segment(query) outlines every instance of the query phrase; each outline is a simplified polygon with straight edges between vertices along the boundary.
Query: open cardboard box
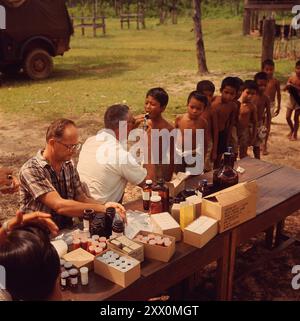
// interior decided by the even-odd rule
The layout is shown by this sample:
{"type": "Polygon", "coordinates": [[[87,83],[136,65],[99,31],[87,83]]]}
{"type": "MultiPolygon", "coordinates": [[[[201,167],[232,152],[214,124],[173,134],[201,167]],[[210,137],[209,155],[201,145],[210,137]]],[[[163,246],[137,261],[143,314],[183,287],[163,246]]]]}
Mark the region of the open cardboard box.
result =
{"type": "Polygon", "coordinates": [[[175,197],[181,192],[184,190],[185,190],[186,184],[185,186],[185,181],[189,176],[189,175],[183,172],[178,172],[175,177],[170,182],[166,182],[169,188],[169,193],[170,197],[175,197]]]}
{"type": "Polygon", "coordinates": [[[240,183],[204,198],[202,202],[202,215],[211,217],[219,221],[219,232],[223,232],[255,217],[256,213],[257,196],[258,192],[256,181],[252,181],[250,182],[240,183]]]}
{"type": "Polygon", "coordinates": [[[145,231],[139,231],[134,237],[134,238],[138,235],[149,236],[147,235],[151,234],[163,237],[169,238],[171,242],[171,245],[167,247],[159,245],[154,245],[146,244],[139,242],[144,245],[144,253],[146,258],[148,258],[164,262],[168,262],[171,259],[175,252],[175,244],[176,240],[175,237],[167,235],[162,235],[157,233],[145,231]]]}
{"type": "Polygon", "coordinates": [[[124,235],[122,236],[116,237],[111,239],[107,241],[107,245],[109,249],[116,250],[117,250],[125,255],[129,255],[130,257],[134,258],[139,261],[142,262],[144,261],[144,245],[133,241],[124,235]],[[112,240],[122,243],[127,248],[131,249],[131,251],[129,252],[123,250],[116,245],[111,242],[112,240]]]}
{"type": "Polygon", "coordinates": [[[89,271],[93,269],[93,264],[94,258],[95,256],[81,248],[79,248],[66,254],[63,257],[64,260],[70,262],[78,269],[79,269],[82,267],[88,267],[89,271]]]}
{"type": "Polygon", "coordinates": [[[201,216],[184,229],[184,243],[200,248],[201,248],[206,244],[213,238],[218,234],[218,222],[217,220],[210,217],[205,216],[201,216]]]}
{"type": "Polygon", "coordinates": [[[99,260],[98,257],[100,257],[108,251],[110,250],[105,251],[94,258],[94,272],[99,275],[125,288],[140,278],[141,274],[141,269],[139,261],[127,255],[125,255],[121,252],[117,250],[113,249],[113,251],[121,256],[125,256],[135,263],[133,267],[129,271],[123,272],[99,260]]]}
{"type": "Polygon", "coordinates": [[[151,221],[154,228],[153,231],[157,233],[162,234],[169,235],[175,237],[176,241],[176,242],[181,241],[182,237],[182,232],[180,226],[176,221],[171,215],[171,214],[167,212],[163,212],[163,213],[154,214],[150,216],[151,221]]]}

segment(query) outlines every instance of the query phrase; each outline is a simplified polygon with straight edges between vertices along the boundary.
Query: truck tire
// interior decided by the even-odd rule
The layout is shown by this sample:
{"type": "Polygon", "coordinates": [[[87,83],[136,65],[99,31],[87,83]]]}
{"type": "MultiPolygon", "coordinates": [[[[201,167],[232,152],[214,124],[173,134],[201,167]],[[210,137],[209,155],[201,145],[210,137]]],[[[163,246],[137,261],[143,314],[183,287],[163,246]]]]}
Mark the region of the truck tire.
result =
{"type": "Polygon", "coordinates": [[[28,77],[32,79],[33,80],[41,80],[49,77],[53,69],[53,62],[52,58],[47,51],[39,48],[35,49],[34,49],[27,54],[24,61],[24,70],[28,77]]]}

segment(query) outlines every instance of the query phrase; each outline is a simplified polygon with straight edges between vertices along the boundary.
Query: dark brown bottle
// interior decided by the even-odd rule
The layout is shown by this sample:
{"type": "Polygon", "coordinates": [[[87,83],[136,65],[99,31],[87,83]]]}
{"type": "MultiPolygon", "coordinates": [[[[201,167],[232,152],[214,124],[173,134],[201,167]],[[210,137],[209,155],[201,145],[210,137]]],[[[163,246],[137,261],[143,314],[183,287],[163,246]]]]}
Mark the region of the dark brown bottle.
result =
{"type": "Polygon", "coordinates": [[[120,236],[124,234],[124,230],[125,228],[123,220],[121,218],[118,213],[116,213],[114,219],[112,226],[112,236],[115,237],[120,236]]]}
{"type": "Polygon", "coordinates": [[[204,179],[200,181],[199,185],[198,190],[202,195],[202,197],[206,197],[207,196],[211,193],[210,188],[208,184],[208,181],[205,179],[204,179]]]}
{"type": "Polygon", "coordinates": [[[165,183],[163,178],[157,180],[157,184],[156,185],[152,187],[152,195],[156,195],[154,194],[161,196],[162,206],[164,212],[169,212],[169,189],[167,185],[165,183]]]}
{"type": "Polygon", "coordinates": [[[214,186],[217,190],[221,190],[237,184],[238,184],[239,179],[237,171],[233,169],[232,164],[231,154],[227,152],[225,153],[224,154],[224,163],[222,167],[214,172],[214,186]]]}
{"type": "Polygon", "coordinates": [[[152,189],[152,180],[146,180],[146,182],[144,186],[143,187],[142,196],[143,202],[143,206],[144,210],[149,210],[150,204],[150,200],[152,189]]]}

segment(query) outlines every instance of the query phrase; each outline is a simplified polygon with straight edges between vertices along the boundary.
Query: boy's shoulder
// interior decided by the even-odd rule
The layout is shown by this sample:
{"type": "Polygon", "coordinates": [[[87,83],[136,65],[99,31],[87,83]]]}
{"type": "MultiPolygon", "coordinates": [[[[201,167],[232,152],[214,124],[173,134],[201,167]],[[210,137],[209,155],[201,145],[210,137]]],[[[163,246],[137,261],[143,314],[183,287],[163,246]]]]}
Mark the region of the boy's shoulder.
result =
{"type": "Polygon", "coordinates": [[[174,128],[174,126],[168,121],[164,118],[162,118],[162,128],[166,128],[168,130],[173,130],[174,128]]]}

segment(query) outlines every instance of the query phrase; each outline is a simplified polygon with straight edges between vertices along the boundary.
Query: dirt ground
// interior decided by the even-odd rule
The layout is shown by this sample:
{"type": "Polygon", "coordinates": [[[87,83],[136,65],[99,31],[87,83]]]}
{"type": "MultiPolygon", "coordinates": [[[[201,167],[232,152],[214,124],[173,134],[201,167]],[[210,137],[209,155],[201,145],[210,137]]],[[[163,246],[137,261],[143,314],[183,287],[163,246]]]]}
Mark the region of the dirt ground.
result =
{"type": "MultiPolygon", "coordinates": [[[[263,234],[260,234],[239,248],[237,261],[236,276],[238,280],[235,284],[233,296],[234,300],[300,300],[300,291],[293,290],[291,286],[292,275],[291,270],[294,265],[300,264],[300,244],[295,244],[279,254],[276,258],[263,264],[247,275],[243,276],[245,269],[265,256],[268,252],[265,246],[263,234]]],[[[16,174],[24,162],[44,146],[45,133],[48,123],[39,121],[33,118],[19,118],[0,113],[0,166],[9,166],[15,169],[16,174]]],[[[273,120],[269,146],[269,155],[262,158],[267,161],[300,169],[300,141],[292,142],[287,139],[288,130],[285,119],[285,108],[283,107],[280,115],[273,120]]],[[[215,272],[215,263],[202,270],[199,286],[192,294],[193,299],[209,300],[214,298],[215,292],[214,286],[215,272]]],[[[77,123],[81,131],[81,140],[85,141],[87,137],[95,133],[101,124],[93,114],[86,114],[81,117],[73,118],[77,123]]],[[[0,196],[0,221],[14,214],[18,206],[17,196],[0,196]]],[[[296,212],[286,220],[285,230],[288,235],[296,236],[300,231],[300,212],[296,212]]],[[[126,202],[140,196],[138,188],[129,186],[125,196],[126,202]]]]}

